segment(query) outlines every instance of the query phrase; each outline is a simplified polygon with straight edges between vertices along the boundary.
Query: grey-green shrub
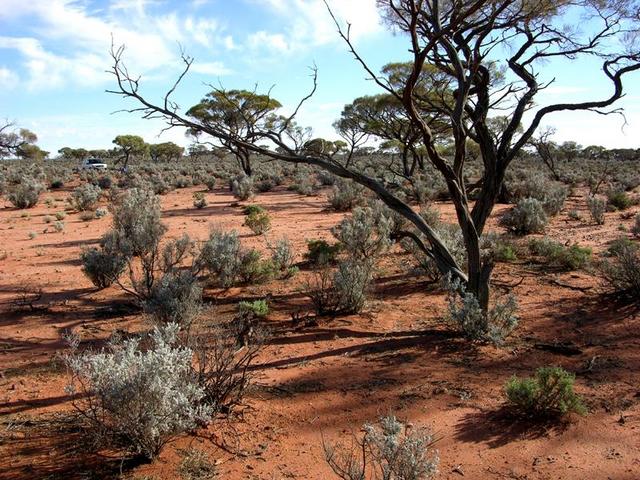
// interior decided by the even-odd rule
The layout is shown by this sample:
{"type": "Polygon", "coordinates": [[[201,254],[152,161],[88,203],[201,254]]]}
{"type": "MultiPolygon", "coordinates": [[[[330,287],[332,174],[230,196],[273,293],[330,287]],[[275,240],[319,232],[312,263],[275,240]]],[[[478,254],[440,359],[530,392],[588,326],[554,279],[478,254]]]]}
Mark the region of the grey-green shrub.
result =
{"type": "Polygon", "coordinates": [[[364,188],[352,181],[338,179],[328,197],[329,202],[332,208],[337,211],[346,211],[351,209],[363,201],[364,193],[364,188]]]}
{"type": "Polygon", "coordinates": [[[281,237],[273,244],[267,242],[267,246],[271,253],[271,259],[276,269],[283,271],[288,271],[294,264],[296,255],[294,251],[292,242],[286,237],[281,237]]]}
{"type": "Polygon", "coordinates": [[[391,219],[383,215],[382,210],[369,207],[358,207],[353,210],[351,215],[343,219],[342,221],[332,232],[342,245],[345,252],[354,258],[359,259],[372,259],[384,253],[392,244],[390,237],[392,225],[391,224],[391,219]]]}
{"type": "Polygon", "coordinates": [[[381,417],[377,425],[365,424],[362,429],[364,436],[349,446],[323,443],[325,459],[334,473],[343,480],[379,479],[384,480],[428,480],[436,477],[439,460],[437,452],[432,449],[435,438],[424,428],[413,428],[400,422],[393,416],[381,417]]]}
{"type": "Polygon", "coordinates": [[[161,323],[175,323],[183,327],[188,327],[197,317],[200,313],[202,308],[202,289],[193,274],[188,271],[180,271],[176,272],[170,271],[162,276],[154,285],[144,304],[145,312],[152,317],[154,321],[161,323]]]}
{"type": "Polygon", "coordinates": [[[101,249],[94,248],[86,249],[81,253],[82,271],[89,278],[96,287],[103,289],[113,284],[120,276],[124,271],[128,260],[115,249],[109,246],[113,244],[108,243],[104,243],[101,249]]]}
{"type": "Polygon", "coordinates": [[[501,220],[501,224],[505,226],[513,232],[519,235],[524,235],[532,233],[543,233],[548,222],[548,218],[543,205],[539,200],[532,198],[525,198],[517,202],[515,207],[505,213],[501,220]]]}
{"type": "Polygon", "coordinates": [[[69,202],[75,210],[83,212],[84,211],[92,210],[100,199],[103,190],[98,186],[86,183],[74,189],[69,199],[69,202]]]}
{"type": "Polygon", "coordinates": [[[242,201],[247,200],[253,196],[253,192],[254,186],[252,178],[246,175],[240,175],[231,181],[231,191],[235,197],[242,201]]]}
{"type": "Polygon", "coordinates": [[[256,317],[261,318],[267,316],[269,312],[269,308],[268,303],[264,300],[256,300],[252,302],[244,301],[239,302],[238,307],[238,311],[240,315],[242,315],[248,312],[256,317]]]}
{"type": "Polygon", "coordinates": [[[475,340],[489,341],[498,345],[515,329],[518,323],[516,312],[518,307],[515,296],[509,295],[502,301],[496,302],[487,312],[483,311],[477,298],[473,293],[468,292],[460,280],[447,278],[446,283],[448,295],[448,322],[470,339],[475,340]]]}
{"type": "Polygon", "coordinates": [[[260,212],[252,212],[247,215],[245,219],[245,224],[254,234],[259,235],[263,234],[270,230],[271,226],[271,222],[269,214],[265,210],[260,212]]]}
{"type": "Polygon", "coordinates": [[[92,425],[93,429],[135,454],[151,459],[158,455],[165,444],[173,437],[210,420],[211,408],[201,403],[205,392],[198,384],[192,368],[193,353],[190,349],[179,345],[177,335],[180,328],[175,324],[169,324],[155,329],[150,336],[151,347],[143,350],[138,339],[114,341],[103,351],[76,353],[68,356],[66,362],[73,377],[67,392],[87,395],[76,405],[92,425]]]}
{"type": "Polygon", "coordinates": [[[632,227],[631,228],[631,233],[632,233],[636,236],[640,236],[640,214],[636,214],[634,218],[634,223],[632,227]]]}
{"type": "Polygon", "coordinates": [[[37,204],[40,195],[45,189],[44,185],[34,178],[28,177],[22,177],[20,183],[14,186],[7,195],[7,199],[17,208],[22,209],[31,208],[37,204]]]}
{"type": "Polygon", "coordinates": [[[560,243],[556,242],[546,237],[541,239],[532,239],[529,243],[529,248],[532,253],[543,257],[547,263],[565,270],[574,270],[586,267],[590,260],[592,252],[590,248],[581,247],[576,244],[566,247],[560,243]]]}
{"type": "Polygon", "coordinates": [[[240,269],[241,244],[236,231],[225,232],[216,228],[212,229],[208,238],[201,246],[199,255],[196,261],[199,269],[205,271],[219,284],[224,287],[228,287],[234,284],[239,275],[240,269]]]}
{"type": "Polygon", "coordinates": [[[600,261],[598,265],[598,269],[602,276],[605,282],[610,288],[616,292],[631,296],[636,302],[640,301],[640,246],[626,239],[619,241],[608,251],[608,256],[600,261]]]}
{"type": "Polygon", "coordinates": [[[603,225],[605,222],[605,213],[607,209],[607,200],[603,198],[592,195],[587,196],[587,206],[591,216],[592,220],[599,225],[603,225]]]}
{"type": "Polygon", "coordinates": [[[535,418],[560,417],[572,412],[585,415],[586,410],[580,397],[573,392],[575,377],[560,367],[541,367],[536,372],[534,377],[521,379],[515,376],[508,381],[505,386],[505,394],[509,407],[522,415],[535,418]]]}

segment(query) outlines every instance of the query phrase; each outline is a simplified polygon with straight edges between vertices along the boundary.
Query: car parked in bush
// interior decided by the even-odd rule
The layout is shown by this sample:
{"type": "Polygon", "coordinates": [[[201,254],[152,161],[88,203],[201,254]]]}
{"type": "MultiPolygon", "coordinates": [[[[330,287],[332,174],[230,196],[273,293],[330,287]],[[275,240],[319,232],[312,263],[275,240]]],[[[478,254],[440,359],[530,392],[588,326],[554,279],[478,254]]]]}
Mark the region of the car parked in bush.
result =
{"type": "Polygon", "coordinates": [[[87,158],[82,162],[81,167],[82,170],[88,170],[92,169],[101,170],[107,170],[107,164],[102,160],[98,158],[87,158]]]}

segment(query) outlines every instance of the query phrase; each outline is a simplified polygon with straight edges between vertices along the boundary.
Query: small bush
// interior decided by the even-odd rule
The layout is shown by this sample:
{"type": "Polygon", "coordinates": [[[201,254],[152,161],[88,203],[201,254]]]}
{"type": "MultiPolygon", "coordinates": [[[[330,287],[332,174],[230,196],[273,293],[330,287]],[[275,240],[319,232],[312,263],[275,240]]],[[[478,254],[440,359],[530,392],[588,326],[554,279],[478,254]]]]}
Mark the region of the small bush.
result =
{"type": "Polygon", "coordinates": [[[57,222],[54,222],[53,226],[56,232],[61,232],[64,230],[65,226],[64,222],[60,221],[55,221],[57,222]]]}
{"type": "Polygon", "coordinates": [[[589,248],[581,247],[576,244],[567,247],[546,237],[542,239],[532,239],[529,243],[529,248],[532,253],[539,256],[544,257],[547,263],[565,270],[574,270],[584,268],[589,262],[593,251],[589,248]]]}
{"type": "Polygon", "coordinates": [[[124,271],[127,264],[126,258],[117,252],[112,250],[103,248],[99,250],[95,248],[83,250],[81,255],[82,269],[83,273],[91,280],[94,285],[100,289],[106,288],[114,283],[124,271]]]}
{"type": "Polygon", "coordinates": [[[37,203],[40,195],[45,189],[44,185],[43,185],[35,179],[27,177],[23,177],[18,185],[13,188],[7,196],[7,199],[17,208],[22,209],[34,207],[37,203]]]}
{"type": "Polygon", "coordinates": [[[64,187],[64,181],[61,179],[56,178],[58,179],[53,179],[50,183],[50,188],[51,190],[55,190],[60,189],[64,187]]]}
{"type": "Polygon", "coordinates": [[[271,259],[276,269],[280,271],[289,271],[293,266],[295,259],[295,253],[291,242],[286,236],[278,239],[275,244],[266,243],[271,253],[271,259]]]}
{"type": "Polygon", "coordinates": [[[363,200],[364,192],[363,187],[352,181],[348,181],[339,179],[334,186],[328,198],[330,204],[333,209],[337,211],[345,211],[350,210],[363,200]]]}
{"type": "Polygon", "coordinates": [[[625,239],[627,241],[619,241],[608,250],[608,257],[600,261],[598,266],[605,282],[616,292],[631,296],[636,301],[640,301],[640,247],[636,244],[625,239]]]}
{"type": "Polygon", "coordinates": [[[108,209],[104,207],[100,207],[95,210],[95,217],[99,219],[105,217],[108,213],[108,209]]]}
{"type": "Polygon", "coordinates": [[[93,209],[99,200],[102,193],[101,188],[88,183],[86,183],[76,188],[72,193],[69,202],[75,210],[83,212],[93,209]]]}
{"type": "Polygon", "coordinates": [[[634,220],[634,224],[631,228],[631,233],[632,233],[636,236],[640,236],[640,214],[636,214],[634,220]]]}
{"type": "Polygon", "coordinates": [[[382,210],[369,207],[358,207],[353,210],[352,215],[346,218],[340,223],[338,227],[332,230],[333,234],[340,242],[346,252],[354,258],[361,259],[373,259],[386,251],[392,244],[390,237],[391,231],[391,219],[381,214],[382,210]]]}
{"type": "Polygon", "coordinates": [[[572,412],[584,415],[586,410],[579,396],[575,394],[573,389],[575,377],[561,368],[557,367],[542,367],[537,370],[534,377],[521,379],[514,376],[505,386],[505,394],[509,406],[524,416],[537,418],[560,417],[572,412]]]}
{"type": "Polygon", "coordinates": [[[242,282],[249,284],[254,284],[263,283],[274,277],[275,269],[271,259],[262,259],[262,254],[258,251],[254,249],[243,251],[240,256],[239,276],[242,282]]]}
{"type": "Polygon", "coordinates": [[[548,217],[541,202],[533,198],[526,198],[519,201],[514,208],[507,212],[501,219],[501,223],[515,233],[519,235],[524,235],[532,233],[543,233],[548,221],[548,217]]]}
{"type": "Polygon", "coordinates": [[[238,311],[241,316],[247,313],[251,313],[253,315],[258,318],[266,317],[269,312],[269,308],[268,303],[264,300],[256,300],[252,302],[245,301],[241,301],[238,305],[238,311]]]}
{"type": "Polygon", "coordinates": [[[607,200],[603,198],[598,197],[594,195],[589,195],[587,198],[587,206],[591,216],[592,220],[599,225],[603,225],[605,222],[605,213],[607,209],[607,200]]]}
{"type": "Polygon", "coordinates": [[[236,231],[226,232],[216,229],[212,229],[208,239],[202,244],[198,258],[196,261],[199,270],[204,270],[217,281],[218,284],[224,287],[229,287],[234,284],[239,274],[240,266],[241,245],[236,231]]]}
{"type": "Polygon", "coordinates": [[[247,200],[253,196],[253,189],[254,187],[252,178],[248,176],[244,175],[240,175],[231,181],[231,190],[234,196],[240,200],[243,201],[247,200]]]}
{"type": "Polygon", "coordinates": [[[248,205],[243,208],[243,213],[245,216],[261,214],[261,213],[265,213],[266,211],[262,206],[254,204],[250,204],[252,205],[248,205]]]}
{"type": "Polygon", "coordinates": [[[630,196],[624,191],[620,190],[612,189],[607,192],[607,196],[608,204],[615,208],[619,210],[625,210],[632,206],[633,202],[630,196]]]}
{"type": "Polygon", "coordinates": [[[195,208],[200,209],[204,208],[207,206],[207,202],[204,193],[200,192],[195,192],[193,195],[193,204],[195,208]]]}
{"type": "Polygon", "coordinates": [[[66,212],[60,211],[62,212],[57,212],[55,213],[55,217],[57,220],[61,220],[65,219],[67,215],[66,212]]]}
{"type": "Polygon", "coordinates": [[[316,271],[313,278],[308,285],[309,294],[315,310],[318,315],[352,314],[361,312],[366,303],[372,279],[373,267],[369,261],[358,261],[353,258],[339,263],[337,270],[333,272],[326,266],[316,271]]]}
{"type": "Polygon", "coordinates": [[[204,181],[204,185],[206,186],[209,191],[214,191],[218,182],[217,183],[217,178],[214,176],[207,176],[204,181]]]}
{"type": "Polygon", "coordinates": [[[210,420],[211,407],[200,403],[205,394],[204,389],[197,384],[192,369],[192,350],[177,345],[178,325],[170,324],[160,328],[156,328],[150,336],[151,347],[143,350],[138,340],[113,341],[106,350],[69,355],[67,363],[72,376],[69,393],[75,393],[78,389],[87,399],[76,405],[95,431],[112,444],[121,445],[131,452],[151,459],[158,455],[164,445],[174,436],[194,428],[199,424],[210,420]]]}
{"type": "Polygon", "coordinates": [[[109,176],[103,176],[99,177],[96,183],[102,190],[109,190],[112,186],[113,185],[113,181],[111,177],[109,176]]]}
{"type": "Polygon", "coordinates": [[[338,254],[341,250],[341,244],[330,244],[324,240],[308,240],[307,245],[308,251],[305,255],[306,260],[313,265],[322,265],[335,262],[338,254]]]}
{"type": "Polygon", "coordinates": [[[254,234],[259,235],[263,234],[270,230],[271,226],[271,222],[270,217],[268,213],[264,211],[258,212],[253,211],[245,217],[245,224],[254,234]]]}
{"type": "Polygon", "coordinates": [[[363,438],[352,441],[350,447],[338,444],[328,445],[322,442],[326,461],[335,474],[343,480],[362,480],[370,478],[379,478],[387,480],[427,480],[435,477],[439,461],[437,453],[431,449],[435,440],[428,431],[422,428],[413,428],[400,422],[392,415],[380,419],[377,425],[365,424],[362,429],[364,433],[363,438]]]}
{"type": "Polygon", "coordinates": [[[81,211],[79,215],[79,219],[84,222],[87,222],[92,220],[96,218],[94,212],[90,211],[81,211]]]}
{"type": "Polygon", "coordinates": [[[518,323],[518,319],[516,315],[517,303],[515,296],[509,294],[504,302],[496,302],[486,313],[481,309],[479,301],[471,292],[467,292],[465,288],[458,279],[452,280],[447,277],[448,305],[448,322],[465,334],[468,338],[475,340],[488,341],[497,345],[501,344],[508,335],[514,330],[518,323]]]}
{"type": "Polygon", "coordinates": [[[213,480],[217,478],[217,470],[214,463],[211,460],[206,452],[194,449],[190,449],[185,452],[185,455],[181,461],[178,471],[182,480],[213,480]]]}
{"type": "Polygon", "coordinates": [[[158,323],[175,323],[183,327],[188,327],[197,317],[200,313],[202,308],[202,290],[195,277],[191,272],[170,272],[163,275],[153,287],[148,298],[145,302],[145,311],[158,323]]]}

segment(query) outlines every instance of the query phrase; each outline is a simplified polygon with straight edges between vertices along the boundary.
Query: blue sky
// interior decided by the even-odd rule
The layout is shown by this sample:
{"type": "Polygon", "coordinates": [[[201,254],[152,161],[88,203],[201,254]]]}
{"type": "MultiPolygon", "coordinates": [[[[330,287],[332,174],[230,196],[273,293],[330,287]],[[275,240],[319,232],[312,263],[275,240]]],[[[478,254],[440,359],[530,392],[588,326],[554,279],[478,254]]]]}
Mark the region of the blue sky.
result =
{"type": "MultiPolygon", "coordinates": [[[[38,133],[41,147],[54,153],[63,146],[94,148],[108,148],[116,134],[140,134],[149,142],[174,141],[185,146],[188,142],[181,131],[174,130],[158,136],[163,125],[159,122],[141,120],[133,114],[111,114],[116,110],[132,105],[104,91],[113,85],[113,79],[106,71],[111,65],[108,53],[112,36],[115,44],[126,44],[125,60],[131,71],[141,74],[144,93],[151,98],[160,98],[179,70],[180,45],[196,60],[189,77],[174,97],[185,109],[197,102],[208,90],[205,83],[220,83],[229,88],[252,88],[256,82],[263,91],[274,85],[273,95],[290,109],[310,86],[308,67],[315,63],[319,70],[319,90],[299,116],[299,123],[312,127],[317,136],[336,137],[331,126],[345,104],[359,96],[378,92],[335,34],[335,28],[321,0],[0,0],[0,115],[38,133]]],[[[582,144],[601,144],[607,146],[640,147],[636,133],[640,127],[640,87],[640,76],[636,74],[628,83],[627,96],[623,102],[629,123],[622,132],[621,118],[582,113],[556,115],[546,122],[557,129],[556,140],[575,140],[582,144]]],[[[374,0],[329,0],[337,16],[352,23],[352,32],[360,52],[376,69],[388,62],[407,58],[405,39],[392,35],[380,26],[374,0]]],[[[608,85],[600,80],[586,62],[554,70],[556,82],[541,98],[541,102],[577,101],[607,92],[608,85]]]]}

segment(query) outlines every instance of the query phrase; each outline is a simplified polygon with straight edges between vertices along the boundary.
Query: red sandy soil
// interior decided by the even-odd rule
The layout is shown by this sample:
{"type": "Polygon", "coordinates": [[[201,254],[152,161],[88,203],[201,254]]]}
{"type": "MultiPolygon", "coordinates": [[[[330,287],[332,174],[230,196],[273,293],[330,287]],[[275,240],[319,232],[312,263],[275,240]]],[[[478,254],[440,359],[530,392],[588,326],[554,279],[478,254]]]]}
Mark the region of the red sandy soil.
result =
{"type": "MultiPolygon", "coordinates": [[[[295,279],[226,291],[206,290],[207,309],[204,321],[233,314],[237,300],[273,294],[272,310],[266,322],[274,334],[258,361],[256,384],[249,395],[243,416],[173,440],[153,463],[133,466],[120,462],[116,456],[97,456],[80,451],[77,430],[60,424],[72,407],[65,389],[66,375],[56,358],[66,347],[60,336],[70,328],[87,340],[105,339],[113,330],[139,331],[150,327],[141,316],[126,308],[128,298],[115,286],[98,293],[80,271],[79,253],[83,247],[95,244],[110,225],[110,217],[83,223],[76,213],[68,213],[63,233],[44,223],[44,216],[63,210],[70,189],[45,194],[37,207],[26,211],[0,207],[0,259],[0,307],[0,479],[78,478],[117,478],[122,467],[122,478],[174,479],[185,448],[203,449],[218,466],[220,479],[334,479],[324,460],[321,441],[347,441],[366,422],[393,411],[400,419],[429,427],[439,440],[440,479],[640,479],[640,322],[638,309],[608,296],[596,277],[586,272],[557,273],[525,259],[498,266],[494,275],[498,295],[511,285],[520,305],[520,328],[503,348],[473,345],[445,327],[441,319],[446,307],[443,292],[422,280],[407,275],[409,258],[395,251],[387,256],[370,305],[363,314],[319,321],[318,326],[295,327],[290,313],[312,308],[304,292],[304,271],[295,279]],[[591,413],[564,423],[528,425],[513,420],[503,413],[503,384],[513,375],[530,375],[538,366],[559,365],[577,374],[576,389],[585,399],[591,413]],[[574,356],[537,349],[535,344],[569,343],[580,351],[574,356]],[[18,302],[40,288],[43,296],[30,305],[18,302]],[[54,199],[52,208],[44,204],[47,197],[54,199]]],[[[192,188],[174,191],[163,197],[163,219],[172,237],[187,232],[192,238],[204,239],[212,223],[239,230],[243,243],[264,249],[264,241],[244,228],[242,210],[226,190],[205,194],[209,205],[200,211],[192,207],[192,188]]],[[[282,190],[259,195],[251,202],[263,205],[272,215],[271,239],[287,234],[302,255],[306,239],[331,237],[330,230],[343,216],[327,210],[326,195],[306,197],[282,190]]],[[[547,232],[559,241],[591,246],[596,254],[621,233],[617,226],[632,224],[619,213],[608,213],[604,227],[569,218],[566,212],[577,209],[588,220],[583,192],[575,194],[547,232]]],[[[439,205],[446,219],[454,214],[447,205],[439,205]]],[[[508,206],[497,206],[496,215],[508,206]]]]}

